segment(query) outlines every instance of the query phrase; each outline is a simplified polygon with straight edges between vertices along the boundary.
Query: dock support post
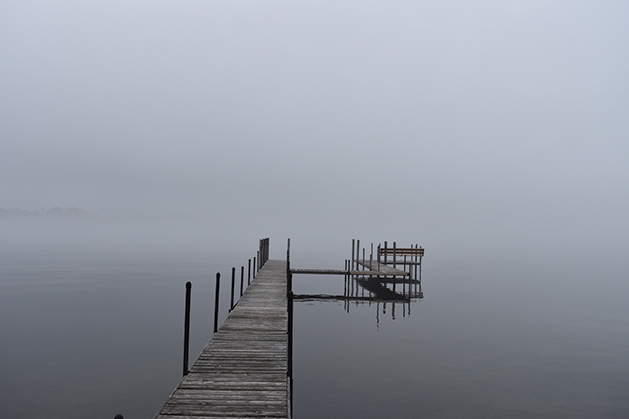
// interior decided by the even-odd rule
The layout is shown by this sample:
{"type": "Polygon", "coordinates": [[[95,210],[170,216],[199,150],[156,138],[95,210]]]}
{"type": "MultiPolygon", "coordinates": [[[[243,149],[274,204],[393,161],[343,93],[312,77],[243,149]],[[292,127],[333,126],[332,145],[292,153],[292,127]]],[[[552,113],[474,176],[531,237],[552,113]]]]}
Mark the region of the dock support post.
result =
{"type": "Polygon", "coordinates": [[[393,242],[393,268],[396,269],[397,265],[397,261],[396,246],[396,242],[393,242]]]}
{"type": "MultiPolygon", "coordinates": [[[[396,269],[397,269],[397,261],[396,246],[396,242],[393,242],[393,268],[396,269]]],[[[393,279],[394,279],[393,284],[393,292],[397,291],[396,290],[396,280],[397,278],[394,274],[393,279]]],[[[393,306],[393,314],[394,312],[394,304],[393,306]]]]}
{"type": "Polygon", "coordinates": [[[290,238],[288,238],[287,243],[287,261],[286,265],[287,285],[286,296],[289,297],[292,293],[292,278],[290,268],[290,238]]]}
{"type": "Polygon", "coordinates": [[[251,259],[248,259],[248,275],[247,273],[248,283],[246,284],[250,285],[251,279],[251,259]]]}
{"type": "Polygon", "coordinates": [[[234,306],[234,302],[235,284],[235,267],[232,267],[231,284],[231,294],[230,307],[229,311],[233,311],[232,310],[234,306]]]}
{"type": "Polygon", "coordinates": [[[244,278],[244,266],[241,266],[240,284],[240,296],[241,298],[243,294],[244,278]]]}
{"type": "Polygon", "coordinates": [[[360,264],[359,266],[358,261],[360,257],[360,240],[357,240],[356,245],[356,251],[355,255],[356,263],[356,269],[354,270],[358,271],[360,268],[360,264]]]}
{"type": "MultiPolygon", "coordinates": [[[[347,291],[348,277],[349,268],[348,267],[348,261],[346,258],[344,265],[344,269],[346,272],[344,276],[344,297],[348,297],[347,291]]],[[[347,303],[347,299],[344,299],[344,307],[345,307],[347,303]]]]}
{"type": "Polygon", "coordinates": [[[185,307],[184,333],[184,342],[183,365],[183,376],[186,376],[188,374],[189,344],[190,320],[191,289],[192,285],[190,281],[186,282],[185,307]]]}
{"type": "Polygon", "coordinates": [[[289,417],[293,418],[293,377],[292,373],[293,361],[293,303],[292,280],[292,273],[290,269],[290,238],[288,238],[287,243],[287,288],[288,320],[288,344],[287,353],[288,357],[287,374],[288,387],[289,396],[288,400],[289,408],[289,417]]]}
{"type": "Polygon", "coordinates": [[[384,243],[384,263],[386,266],[387,262],[387,256],[388,244],[386,240],[384,243]]]}
{"type": "Polygon", "coordinates": [[[350,270],[354,270],[354,266],[355,248],[355,239],[352,239],[352,251],[351,262],[351,266],[350,270]]]}
{"type": "MultiPolygon", "coordinates": [[[[407,255],[404,255],[403,260],[403,269],[406,273],[407,263],[407,255]]],[[[404,278],[403,287],[403,295],[406,295],[406,281],[404,278]]],[[[409,291],[410,289],[410,279],[412,279],[412,277],[410,271],[410,266],[412,265],[409,265],[409,277],[408,275],[409,281],[409,291]]],[[[409,292],[409,299],[410,297],[410,290],[409,292]]],[[[405,315],[402,316],[405,317],[405,315]]]]}
{"type": "Polygon", "coordinates": [[[217,273],[216,276],[215,297],[214,318],[213,332],[216,333],[218,329],[218,318],[219,306],[220,284],[220,273],[217,273]]]}
{"type": "Polygon", "coordinates": [[[362,250],[362,257],[363,263],[362,268],[363,272],[366,268],[365,263],[366,258],[365,254],[366,250],[364,247],[362,250]]]}
{"type": "MultiPolygon", "coordinates": [[[[388,244],[386,240],[384,243],[384,265],[388,264],[387,263],[388,251],[388,244]]],[[[385,281],[388,275],[384,275],[385,281]]],[[[386,304],[383,304],[383,307],[386,307],[386,304]]],[[[386,287],[386,283],[384,286],[386,287]]]]}
{"type": "Polygon", "coordinates": [[[256,258],[254,255],[253,262],[253,277],[255,280],[256,272],[257,272],[256,267],[256,258]]]}

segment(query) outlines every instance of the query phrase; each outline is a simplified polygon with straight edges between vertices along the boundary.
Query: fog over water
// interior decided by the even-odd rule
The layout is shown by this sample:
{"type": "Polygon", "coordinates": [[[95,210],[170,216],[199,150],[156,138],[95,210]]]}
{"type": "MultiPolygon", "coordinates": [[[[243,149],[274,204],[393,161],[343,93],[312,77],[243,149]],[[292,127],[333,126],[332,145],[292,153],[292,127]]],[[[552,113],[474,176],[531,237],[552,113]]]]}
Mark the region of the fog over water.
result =
{"type": "MultiPolygon", "coordinates": [[[[626,296],[629,240],[629,3],[621,1],[524,1],[340,2],[146,1],[128,2],[34,1],[0,3],[0,209],[24,211],[0,211],[0,248],[4,249],[1,282],[5,313],[3,330],[15,333],[35,320],[25,315],[22,324],[5,322],[27,302],[33,307],[46,300],[46,292],[34,286],[45,281],[47,269],[59,262],[54,285],[68,275],[75,280],[102,277],[105,289],[118,297],[113,266],[131,266],[124,275],[138,275],[129,287],[135,297],[155,273],[166,285],[169,276],[180,282],[245,262],[260,237],[271,237],[271,258],[283,258],[288,236],[298,267],[340,268],[354,238],[367,242],[418,243],[426,248],[426,299],[422,302],[427,318],[439,318],[449,306],[447,319],[467,318],[471,295],[500,306],[485,305],[482,319],[499,319],[511,307],[529,314],[534,306],[549,317],[530,317],[531,324],[543,324],[548,318],[605,319],[608,347],[626,347],[629,317],[620,297],[626,296]],[[156,260],[173,263],[162,270],[148,267],[156,260]],[[79,208],[64,215],[49,208],[79,208]]],[[[5,360],[37,341],[34,336],[3,347],[5,377],[18,372],[5,360]]],[[[429,335],[444,326],[448,346],[466,332],[444,321],[424,325],[429,335]]],[[[157,292],[155,301],[142,301],[137,307],[169,306],[170,294],[157,292]]],[[[62,289],[45,311],[51,320],[65,302],[62,289]]],[[[615,378],[615,391],[629,385],[625,377],[615,378]]],[[[177,336],[161,356],[180,348],[177,336]]],[[[556,330],[572,329],[574,323],[558,323],[556,330]]],[[[181,314],[179,299],[168,312],[181,314]]],[[[629,372],[626,361],[618,365],[616,371],[629,372]]],[[[198,335],[197,351],[208,336],[198,335]]],[[[301,398],[302,406],[318,404],[301,398]]],[[[306,307],[304,313],[323,311],[306,307]]]]}
{"type": "Polygon", "coordinates": [[[99,216],[188,215],[221,221],[225,234],[244,225],[281,236],[325,237],[342,231],[343,237],[370,234],[406,241],[483,242],[500,246],[576,243],[593,247],[609,244],[626,246],[629,167],[626,163],[629,101],[629,30],[625,24],[629,11],[626,2],[392,2],[272,2],[110,2],[103,4],[64,2],[2,3],[0,31],[0,207],[33,210],[52,207],[77,207],[99,216]]]}

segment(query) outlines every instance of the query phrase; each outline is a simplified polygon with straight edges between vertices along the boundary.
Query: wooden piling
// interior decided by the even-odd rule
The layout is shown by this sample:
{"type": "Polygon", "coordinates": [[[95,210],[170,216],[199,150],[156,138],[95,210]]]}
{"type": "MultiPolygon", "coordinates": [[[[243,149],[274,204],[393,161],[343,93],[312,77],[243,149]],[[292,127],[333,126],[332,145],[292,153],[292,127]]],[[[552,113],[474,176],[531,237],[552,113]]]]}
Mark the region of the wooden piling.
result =
{"type": "Polygon", "coordinates": [[[185,308],[184,331],[184,338],[183,361],[183,376],[188,374],[189,345],[190,323],[190,314],[191,296],[191,292],[192,284],[188,281],[185,285],[186,289],[185,298],[185,308]]]}

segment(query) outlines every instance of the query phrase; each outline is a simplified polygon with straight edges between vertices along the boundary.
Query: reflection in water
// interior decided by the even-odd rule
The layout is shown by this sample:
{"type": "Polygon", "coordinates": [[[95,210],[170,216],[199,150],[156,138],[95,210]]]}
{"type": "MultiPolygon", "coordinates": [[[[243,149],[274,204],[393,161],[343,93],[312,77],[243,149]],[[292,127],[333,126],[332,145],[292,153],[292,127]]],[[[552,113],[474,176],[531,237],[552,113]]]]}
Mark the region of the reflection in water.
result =
{"type": "Polygon", "coordinates": [[[380,303],[382,303],[382,314],[387,315],[387,303],[391,303],[391,319],[396,320],[396,305],[401,304],[403,317],[410,316],[411,312],[411,302],[424,298],[421,289],[421,278],[417,279],[377,276],[345,275],[344,282],[344,295],[312,294],[294,294],[292,290],[292,274],[289,270],[288,311],[288,369],[290,412],[292,418],[293,404],[293,329],[294,301],[344,301],[344,311],[350,312],[351,301],[354,301],[356,306],[371,305],[372,302],[376,302],[376,329],[379,330],[380,324],[380,303]],[[396,284],[402,284],[402,292],[396,292],[396,284]],[[393,288],[388,288],[390,283],[393,288]]]}
{"type": "Polygon", "coordinates": [[[410,305],[412,301],[423,298],[423,294],[421,290],[421,260],[424,254],[424,249],[416,245],[406,248],[397,248],[395,241],[392,249],[388,248],[388,243],[384,241],[384,248],[378,245],[375,259],[373,253],[374,247],[372,243],[369,259],[366,258],[366,249],[362,248],[362,260],[359,256],[361,252],[360,241],[352,240],[352,258],[345,261],[344,270],[317,269],[293,269],[290,265],[290,239],[288,239],[287,262],[288,332],[289,336],[288,351],[288,369],[290,413],[292,417],[293,395],[292,355],[293,341],[293,319],[294,301],[343,301],[345,311],[349,314],[352,300],[356,307],[366,305],[371,306],[372,301],[376,301],[376,327],[379,331],[380,319],[380,303],[382,303],[382,314],[386,315],[387,302],[391,303],[391,319],[396,320],[396,305],[401,304],[403,317],[407,315],[406,305],[408,305],[408,313],[410,317],[410,305]],[[321,274],[344,275],[343,295],[315,294],[294,294],[292,288],[292,274],[321,274]]]}
{"type": "Polygon", "coordinates": [[[387,312],[387,303],[390,303],[390,313],[394,321],[396,317],[396,306],[402,305],[402,317],[410,316],[411,312],[410,303],[424,297],[421,288],[421,279],[415,279],[381,276],[345,275],[343,291],[343,295],[313,294],[293,294],[292,299],[298,301],[343,301],[344,310],[349,314],[352,301],[357,306],[364,306],[366,302],[370,307],[372,302],[376,302],[376,321],[378,325],[380,312],[385,316],[387,312]],[[398,285],[402,285],[401,290],[398,285]]]}

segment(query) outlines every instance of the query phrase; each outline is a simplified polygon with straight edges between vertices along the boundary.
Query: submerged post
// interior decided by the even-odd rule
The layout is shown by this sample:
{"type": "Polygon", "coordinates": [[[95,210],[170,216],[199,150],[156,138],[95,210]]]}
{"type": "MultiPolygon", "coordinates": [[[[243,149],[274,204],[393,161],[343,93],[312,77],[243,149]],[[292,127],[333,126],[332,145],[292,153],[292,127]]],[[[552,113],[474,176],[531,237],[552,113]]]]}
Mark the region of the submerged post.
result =
{"type": "Polygon", "coordinates": [[[184,332],[184,342],[183,365],[183,374],[185,377],[188,373],[189,345],[190,319],[191,290],[192,285],[189,281],[185,285],[186,289],[185,300],[185,309],[184,332]]]}
{"type": "Polygon", "coordinates": [[[213,332],[216,333],[218,329],[218,318],[219,306],[220,284],[220,273],[217,273],[216,276],[215,297],[214,318],[214,325],[213,332]]]}

